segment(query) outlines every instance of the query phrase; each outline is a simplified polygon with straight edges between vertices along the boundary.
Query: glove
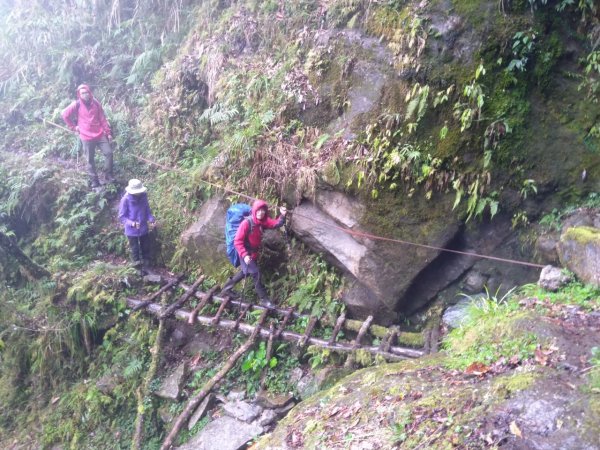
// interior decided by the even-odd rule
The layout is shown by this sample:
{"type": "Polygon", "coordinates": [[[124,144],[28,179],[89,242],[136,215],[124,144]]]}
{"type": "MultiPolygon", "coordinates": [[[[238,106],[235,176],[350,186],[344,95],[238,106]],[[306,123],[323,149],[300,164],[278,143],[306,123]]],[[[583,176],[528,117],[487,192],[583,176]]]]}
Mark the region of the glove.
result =
{"type": "Polygon", "coordinates": [[[250,255],[246,255],[244,258],[244,261],[247,266],[251,261],[252,259],[250,256],[250,255]]]}
{"type": "Polygon", "coordinates": [[[280,211],[281,215],[285,216],[287,213],[287,208],[285,206],[281,206],[283,207],[280,207],[280,211]]]}

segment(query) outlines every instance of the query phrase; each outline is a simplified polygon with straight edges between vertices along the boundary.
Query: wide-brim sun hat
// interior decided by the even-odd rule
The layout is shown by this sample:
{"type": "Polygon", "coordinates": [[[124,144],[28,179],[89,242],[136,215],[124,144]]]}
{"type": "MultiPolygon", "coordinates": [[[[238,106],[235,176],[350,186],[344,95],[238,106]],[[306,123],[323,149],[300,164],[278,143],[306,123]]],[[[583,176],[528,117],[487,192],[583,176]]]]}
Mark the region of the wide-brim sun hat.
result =
{"type": "Polygon", "coordinates": [[[129,180],[128,185],[125,189],[127,193],[135,195],[136,194],[144,193],[147,190],[140,180],[136,179],[133,179],[129,180]]]}

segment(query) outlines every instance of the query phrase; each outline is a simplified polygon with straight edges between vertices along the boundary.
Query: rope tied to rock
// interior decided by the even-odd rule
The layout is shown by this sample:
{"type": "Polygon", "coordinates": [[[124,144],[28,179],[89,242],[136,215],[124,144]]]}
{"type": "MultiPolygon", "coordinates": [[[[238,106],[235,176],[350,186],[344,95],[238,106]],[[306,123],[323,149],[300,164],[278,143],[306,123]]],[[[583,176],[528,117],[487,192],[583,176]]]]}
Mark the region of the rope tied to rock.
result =
{"type": "MultiPolygon", "coordinates": [[[[399,239],[386,237],[364,232],[353,230],[317,219],[313,217],[308,217],[299,213],[290,211],[296,216],[318,223],[327,227],[333,228],[355,237],[359,237],[372,240],[376,240],[421,248],[462,255],[481,259],[485,259],[536,268],[543,268],[543,265],[530,262],[498,257],[489,255],[485,255],[473,252],[468,252],[425,244],[417,243],[399,239]]],[[[228,193],[250,200],[256,200],[256,198],[242,193],[213,182],[200,178],[199,181],[228,193]]],[[[161,168],[168,171],[172,171],[182,173],[187,173],[186,171],[176,168],[164,165],[148,159],[136,155],[132,155],[136,158],[144,162],[161,168]]]]}

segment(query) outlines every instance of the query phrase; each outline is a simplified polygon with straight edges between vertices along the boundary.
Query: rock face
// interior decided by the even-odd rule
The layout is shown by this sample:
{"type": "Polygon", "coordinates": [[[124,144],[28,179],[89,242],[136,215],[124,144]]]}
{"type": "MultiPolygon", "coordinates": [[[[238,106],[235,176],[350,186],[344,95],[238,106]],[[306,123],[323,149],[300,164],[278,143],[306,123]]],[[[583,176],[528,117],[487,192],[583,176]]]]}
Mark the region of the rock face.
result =
{"type": "Polygon", "coordinates": [[[395,204],[378,203],[376,209],[340,192],[320,191],[316,197],[316,202],[305,201],[294,210],[291,229],[306,243],[340,269],[351,279],[351,286],[342,298],[353,314],[359,317],[373,314],[379,322],[388,322],[394,320],[398,309],[402,304],[404,295],[417,275],[438,256],[439,251],[413,247],[409,248],[397,243],[370,239],[351,232],[368,233],[444,247],[454,238],[459,230],[458,221],[449,214],[449,202],[440,201],[436,209],[430,209],[428,214],[419,216],[418,212],[423,210],[416,203],[424,201],[407,198],[397,199],[395,204]],[[382,229],[381,224],[385,224],[386,229],[382,229]]]}
{"type": "Polygon", "coordinates": [[[223,416],[211,422],[198,434],[192,438],[189,442],[182,446],[178,447],[178,450],[238,450],[251,439],[259,435],[263,432],[263,428],[256,424],[249,424],[238,420],[228,416],[223,416]]]}
{"type": "Polygon", "coordinates": [[[224,232],[224,227],[226,211],[229,204],[220,197],[214,197],[207,201],[202,207],[199,213],[199,220],[183,233],[181,237],[182,244],[186,250],[186,255],[199,263],[207,274],[211,275],[211,271],[222,267],[228,263],[226,255],[224,232]]]}
{"type": "Polygon", "coordinates": [[[542,269],[538,283],[539,286],[550,291],[554,292],[567,283],[571,281],[571,277],[567,275],[562,273],[561,269],[550,265],[548,265],[542,269]]]}
{"type": "Polygon", "coordinates": [[[559,256],[562,264],[577,275],[584,282],[600,287],[600,229],[588,226],[582,226],[569,228],[562,234],[558,248],[559,256]]]}
{"type": "Polygon", "coordinates": [[[187,365],[184,363],[178,366],[177,369],[166,378],[161,385],[160,389],[156,393],[156,395],[162,398],[172,400],[178,400],[187,372],[187,365]]]}

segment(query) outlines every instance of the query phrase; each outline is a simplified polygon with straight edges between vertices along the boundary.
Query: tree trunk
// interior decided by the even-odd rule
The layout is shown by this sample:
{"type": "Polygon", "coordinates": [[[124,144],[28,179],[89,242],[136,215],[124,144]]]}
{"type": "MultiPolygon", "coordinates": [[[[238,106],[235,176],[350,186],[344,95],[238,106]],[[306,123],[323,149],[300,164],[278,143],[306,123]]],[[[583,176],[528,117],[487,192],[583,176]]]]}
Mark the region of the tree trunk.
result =
{"type": "Polygon", "coordinates": [[[19,247],[12,238],[1,232],[0,233],[0,247],[10,255],[14,257],[22,268],[24,268],[29,276],[34,279],[38,279],[50,276],[50,272],[29,258],[19,247]]]}

